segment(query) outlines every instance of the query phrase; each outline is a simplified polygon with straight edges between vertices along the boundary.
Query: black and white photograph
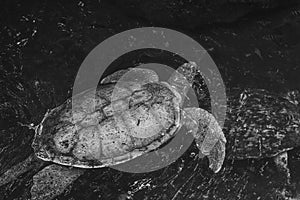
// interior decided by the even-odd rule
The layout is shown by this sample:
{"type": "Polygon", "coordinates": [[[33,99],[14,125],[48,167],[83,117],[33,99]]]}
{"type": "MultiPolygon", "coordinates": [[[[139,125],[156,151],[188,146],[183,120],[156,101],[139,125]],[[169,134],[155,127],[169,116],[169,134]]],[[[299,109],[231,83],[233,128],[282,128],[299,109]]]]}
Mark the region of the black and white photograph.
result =
{"type": "Polygon", "coordinates": [[[300,200],[300,0],[43,0],[1,0],[0,5],[0,200],[300,200]]]}

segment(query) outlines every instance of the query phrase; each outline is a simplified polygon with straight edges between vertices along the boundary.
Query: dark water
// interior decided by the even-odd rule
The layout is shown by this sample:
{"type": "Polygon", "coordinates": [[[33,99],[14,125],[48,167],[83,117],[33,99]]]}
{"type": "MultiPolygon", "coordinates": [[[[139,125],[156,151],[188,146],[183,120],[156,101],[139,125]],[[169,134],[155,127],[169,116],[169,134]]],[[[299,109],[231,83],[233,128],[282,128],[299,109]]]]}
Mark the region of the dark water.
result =
{"type": "MultiPolygon", "coordinates": [[[[1,3],[0,54],[0,174],[33,153],[30,146],[33,136],[33,131],[21,126],[17,122],[27,124],[40,122],[46,110],[57,106],[71,96],[73,83],[79,66],[90,51],[103,40],[115,34],[132,28],[161,25],[148,18],[138,17],[116,3],[112,4],[104,1],[75,1],[71,3],[60,1],[33,1],[29,3],[18,1],[5,1],[1,3]]],[[[213,174],[207,167],[207,160],[197,158],[198,149],[193,144],[186,153],[172,165],[158,171],[142,174],[132,174],[120,172],[112,169],[89,170],[74,183],[64,194],[60,195],[57,199],[148,199],[231,199],[282,199],[281,192],[287,190],[286,195],[300,199],[296,191],[300,191],[300,153],[299,148],[289,152],[289,163],[293,182],[288,186],[277,173],[272,159],[233,161],[226,161],[225,166],[219,174],[213,174]]],[[[249,3],[251,9],[245,9],[228,20],[212,22],[207,25],[203,22],[192,27],[173,24],[163,26],[183,32],[197,41],[208,51],[220,70],[227,88],[262,88],[281,94],[291,90],[300,90],[300,6],[296,5],[278,7],[255,10],[249,3]]],[[[158,62],[167,64],[175,68],[182,63],[182,59],[168,53],[153,51],[146,52],[140,51],[119,59],[111,65],[106,74],[128,66],[153,59],[158,62]]],[[[29,191],[32,184],[32,177],[38,169],[34,168],[14,181],[0,188],[0,199],[23,199],[29,196],[29,191]]],[[[203,100],[203,107],[209,104],[203,100]]]]}

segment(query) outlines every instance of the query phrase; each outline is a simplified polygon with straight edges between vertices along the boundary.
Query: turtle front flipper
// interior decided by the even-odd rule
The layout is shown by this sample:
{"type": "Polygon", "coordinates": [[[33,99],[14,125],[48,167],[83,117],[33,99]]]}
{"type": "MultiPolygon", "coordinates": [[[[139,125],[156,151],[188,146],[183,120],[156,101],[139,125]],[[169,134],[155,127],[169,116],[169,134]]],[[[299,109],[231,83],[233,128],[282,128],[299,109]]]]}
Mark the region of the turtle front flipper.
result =
{"type": "Polygon", "coordinates": [[[33,185],[31,189],[31,199],[34,200],[50,200],[59,195],[63,193],[65,189],[81,175],[83,174],[84,170],[75,168],[71,169],[68,167],[63,166],[54,164],[53,164],[46,167],[37,173],[33,178],[33,185]]]}
{"type": "Polygon", "coordinates": [[[202,154],[208,157],[209,161],[209,166],[215,173],[219,172],[223,164],[225,157],[225,149],[226,139],[221,128],[216,120],[213,115],[206,111],[200,108],[185,108],[183,112],[183,122],[193,135],[196,141],[197,146],[200,151],[200,155],[202,154]]]}

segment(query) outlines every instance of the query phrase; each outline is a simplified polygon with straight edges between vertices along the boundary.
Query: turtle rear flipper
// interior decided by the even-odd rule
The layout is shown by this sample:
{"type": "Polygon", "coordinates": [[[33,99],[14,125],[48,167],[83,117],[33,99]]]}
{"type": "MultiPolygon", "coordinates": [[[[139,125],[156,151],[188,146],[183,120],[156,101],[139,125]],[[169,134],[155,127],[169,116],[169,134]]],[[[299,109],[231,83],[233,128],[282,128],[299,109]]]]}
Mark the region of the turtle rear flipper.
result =
{"type": "Polygon", "coordinates": [[[37,173],[33,178],[33,185],[30,192],[31,192],[31,199],[34,200],[50,200],[59,195],[63,193],[65,189],[81,175],[83,174],[84,170],[82,169],[75,168],[71,169],[68,167],[54,164],[46,167],[37,173]]]}
{"type": "Polygon", "coordinates": [[[42,161],[36,158],[37,157],[33,154],[31,154],[28,158],[21,162],[15,165],[8,170],[0,176],[0,186],[2,186],[15,180],[21,175],[31,170],[39,170],[45,163],[42,161]]]}

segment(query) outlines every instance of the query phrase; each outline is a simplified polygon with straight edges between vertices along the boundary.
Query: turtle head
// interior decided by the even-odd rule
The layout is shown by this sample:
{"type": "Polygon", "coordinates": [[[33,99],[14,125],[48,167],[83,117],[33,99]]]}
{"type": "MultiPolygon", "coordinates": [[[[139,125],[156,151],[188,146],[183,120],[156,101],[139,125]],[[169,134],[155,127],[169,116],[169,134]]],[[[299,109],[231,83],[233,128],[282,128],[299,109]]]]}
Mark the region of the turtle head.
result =
{"type": "Polygon", "coordinates": [[[182,98],[182,102],[187,96],[187,94],[189,90],[192,86],[193,81],[195,76],[199,70],[199,66],[194,62],[188,62],[190,63],[185,63],[178,68],[171,76],[168,81],[168,82],[172,88],[176,90],[181,96],[182,98]]]}

